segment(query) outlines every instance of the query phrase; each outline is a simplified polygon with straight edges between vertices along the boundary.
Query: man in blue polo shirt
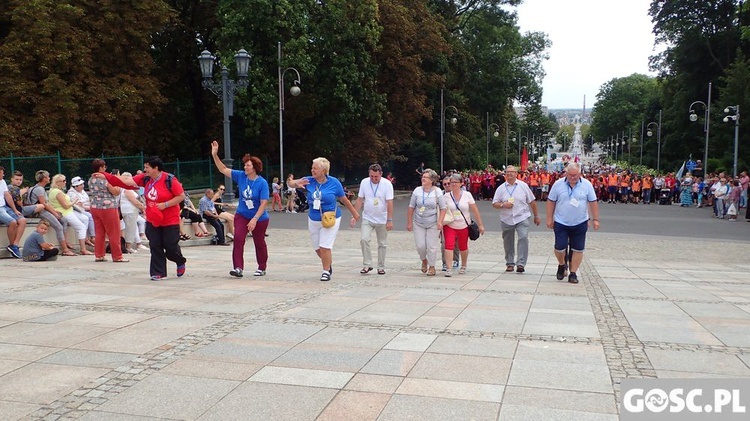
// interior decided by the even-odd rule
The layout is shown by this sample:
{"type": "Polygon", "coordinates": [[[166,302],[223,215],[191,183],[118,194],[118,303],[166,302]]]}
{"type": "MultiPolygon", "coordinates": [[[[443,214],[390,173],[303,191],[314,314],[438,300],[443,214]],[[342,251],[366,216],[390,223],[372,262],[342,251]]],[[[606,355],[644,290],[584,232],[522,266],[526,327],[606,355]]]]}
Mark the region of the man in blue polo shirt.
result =
{"type": "Polygon", "coordinates": [[[572,162],[567,165],[564,178],[557,180],[551,189],[547,200],[546,224],[548,228],[554,229],[555,237],[554,253],[558,261],[557,279],[562,280],[565,276],[568,268],[566,264],[566,251],[569,246],[571,251],[570,266],[569,283],[578,283],[577,270],[581,263],[585,244],[586,235],[590,216],[593,220],[593,226],[596,231],[600,228],[598,203],[594,189],[589,181],[581,177],[581,168],[579,163],[572,162]]]}

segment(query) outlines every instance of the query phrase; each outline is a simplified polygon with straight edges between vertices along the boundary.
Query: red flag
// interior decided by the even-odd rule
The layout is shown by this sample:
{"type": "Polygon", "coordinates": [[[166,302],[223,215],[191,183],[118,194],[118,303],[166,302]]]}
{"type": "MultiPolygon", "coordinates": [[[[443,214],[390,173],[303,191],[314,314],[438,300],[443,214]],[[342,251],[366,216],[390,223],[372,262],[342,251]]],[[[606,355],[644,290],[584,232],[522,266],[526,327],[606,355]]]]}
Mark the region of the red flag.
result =
{"type": "Polygon", "coordinates": [[[522,151],[521,158],[520,167],[520,171],[526,171],[528,166],[528,153],[526,147],[524,147],[522,151]]]}

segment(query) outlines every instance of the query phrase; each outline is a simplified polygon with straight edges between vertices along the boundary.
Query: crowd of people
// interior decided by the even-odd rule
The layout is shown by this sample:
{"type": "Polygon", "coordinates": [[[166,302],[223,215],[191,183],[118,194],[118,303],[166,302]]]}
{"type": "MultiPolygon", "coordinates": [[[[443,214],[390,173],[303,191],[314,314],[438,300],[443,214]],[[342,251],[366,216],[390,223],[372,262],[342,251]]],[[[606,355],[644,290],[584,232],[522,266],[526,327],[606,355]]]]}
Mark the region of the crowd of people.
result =
{"type": "MultiPolygon", "coordinates": [[[[621,169],[603,165],[596,166],[585,166],[581,176],[591,182],[598,202],[629,204],[678,204],[683,207],[712,208],[714,217],[736,221],[741,214],[741,210],[747,211],[749,177],[747,171],[742,171],[736,178],[724,172],[710,173],[703,178],[700,173],[692,174],[688,171],[683,174],[677,174],[673,172],[653,175],[649,172],[639,173],[626,169],[621,169]]],[[[475,200],[491,200],[497,188],[505,182],[508,172],[488,166],[485,170],[453,171],[447,173],[460,173],[464,180],[464,188],[472,193],[475,200]]],[[[547,170],[543,168],[531,168],[517,173],[517,179],[527,184],[536,201],[546,201],[552,185],[564,176],[565,171],[557,172],[547,170]]],[[[425,169],[421,165],[415,172],[420,173],[425,169]]],[[[745,219],[750,221],[750,214],[746,214],[745,219]]]]}
{"type": "MultiPolygon", "coordinates": [[[[290,173],[283,187],[275,177],[270,184],[260,175],[264,165],[257,156],[244,155],[242,171],[226,167],[218,156],[219,144],[211,143],[211,155],[218,171],[233,180],[239,198],[234,214],[224,209],[235,205],[221,202],[226,186],[206,190],[196,208],[175,176],[164,171],[161,159],[152,156],[135,175],[107,170],[104,160],[95,158],[85,191],[83,178],[76,175],[66,193],[67,179],[62,173],[52,176],[42,169],[35,174],[36,185],[22,188],[23,174],[14,171],[10,186],[0,181],[0,222],[8,226],[9,252],[15,257],[33,262],[76,255],[75,246],[65,239],[65,229],[74,228],[78,242],[78,255],[93,255],[96,262],[107,262],[107,251],[113,262],[128,262],[123,253],[151,250],[150,276],[153,281],[167,278],[167,260],[174,262],[178,278],[186,273],[186,261],[178,242],[191,237],[182,231],[182,219],[189,220],[197,237],[208,235],[206,222],[215,228],[214,245],[232,245],[230,276],[243,277],[245,269],[244,249],[247,236],[252,237],[257,267],[252,276],[265,276],[268,269],[268,251],[265,238],[270,222],[268,203],[271,199],[271,212],[306,210],[311,243],[322,267],[321,282],[333,278],[333,247],[341,222],[343,206],[351,213],[350,227],[361,221],[362,274],[386,274],[387,236],[393,228],[394,185],[379,164],[371,164],[355,195],[329,174],[330,162],[323,156],[312,161],[310,176],[296,178],[290,173]],[[19,244],[27,216],[41,218],[35,233],[27,238],[22,251],[19,244]],[[50,227],[56,232],[59,249],[44,241],[44,235],[50,227]],[[374,231],[377,241],[377,261],[373,260],[370,242],[374,231]],[[285,205],[281,199],[284,191],[291,192],[285,205]],[[147,237],[151,248],[140,243],[147,237]]],[[[541,225],[537,202],[546,202],[546,226],[555,232],[554,253],[558,261],[557,279],[578,283],[576,272],[581,262],[588,228],[599,229],[599,202],[642,204],[660,203],[712,208],[715,216],[735,221],[742,208],[747,208],[747,189],[750,178],[745,170],[735,179],[723,173],[709,175],[705,180],[687,173],[681,178],[672,173],[654,176],[606,167],[585,167],[570,161],[562,172],[550,172],[542,168],[523,172],[511,165],[501,171],[489,167],[482,171],[446,172],[442,177],[422,164],[417,170],[421,184],[412,191],[406,215],[406,228],[413,236],[422,274],[436,276],[439,256],[446,278],[468,272],[469,243],[484,234],[484,225],[476,201],[489,200],[499,212],[507,272],[524,273],[528,257],[528,234],[531,223],[541,225]]],[[[0,180],[5,175],[0,166],[0,180]]]]}

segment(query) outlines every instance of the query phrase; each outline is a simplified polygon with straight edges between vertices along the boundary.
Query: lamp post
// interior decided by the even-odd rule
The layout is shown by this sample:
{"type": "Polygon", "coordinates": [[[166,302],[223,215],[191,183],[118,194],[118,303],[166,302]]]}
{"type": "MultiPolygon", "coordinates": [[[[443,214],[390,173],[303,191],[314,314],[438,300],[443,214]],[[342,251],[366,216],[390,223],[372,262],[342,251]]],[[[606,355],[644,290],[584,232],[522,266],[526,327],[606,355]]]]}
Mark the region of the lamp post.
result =
{"type": "Polygon", "coordinates": [[[516,132],[512,131],[507,131],[506,134],[506,138],[505,157],[505,165],[507,168],[508,164],[509,143],[510,132],[511,133],[513,133],[513,139],[515,143],[517,135],[516,132]]]}
{"type": "Polygon", "coordinates": [[[657,129],[657,173],[660,173],[660,149],[661,127],[661,122],[662,110],[660,110],[659,115],[659,123],[653,122],[648,123],[646,127],[647,131],[647,136],[650,137],[654,134],[651,130],[651,125],[655,125],[657,129]]]}
{"type": "Polygon", "coordinates": [[[734,147],[733,170],[733,177],[737,177],[738,165],[738,138],[740,118],[740,108],[738,104],[733,106],[727,106],[724,110],[725,113],[733,113],[724,117],[723,121],[726,122],[733,120],[735,124],[734,147]]]}
{"type": "Polygon", "coordinates": [[[283,136],[284,138],[283,125],[283,115],[285,102],[284,97],[284,76],[287,71],[292,70],[296,74],[296,78],[293,83],[295,84],[290,89],[290,94],[293,96],[298,96],[301,92],[301,88],[297,85],[301,84],[301,78],[299,73],[296,68],[290,67],[282,70],[282,51],[281,42],[278,42],[278,72],[279,116],[279,137],[280,159],[280,180],[285,180],[284,167],[283,136]]]}
{"type": "Polygon", "coordinates": [[[709,139],[710,117],[710,110],[712,87],[712,83],[709,82],[707,102],[695,101],[689,106],[689,119],[694,122],[697,121],[698,117],[693,109],[693,106],[699,104],[704,107],[704,130],[705,134],[704,155],[703,170],[704,178],[708,171],[708,153],[709,139]]]}
{"type": "MultiPolygon", "coordinates": [[[[250,60],[250,56],[245,49],[240,49],[234,57],[236,64],[238,80],[229,79],[229,71],[225,65],[222,65],[221,74],[221,82],[217,83],[212,80],[213,74],[213,69],[215,58],[209,51],[205,50],[198,57],[199,63],[202,75],[202,86],[221,98],[223,106],[224,157],[223,162],[228,168],[232,168],[233,161],[231,157],[230,118],[233,114],[233,108],[235,94],[240,90],[248,86],[249,82],[247,79],[250,60]]],[[[224,184],[227,188],[222,198],[224,203],[228,203],[234,200],[231,177],[225,176],[224,184]]]]}
{"type": "Polygon", "coordinates": [[[489,123],[489,113],[487,113],[487,127],[486,154],[486,166],[489,166],[489,152],[490,132],[490,128],[494,129],[492,133],[494,137],[498,137],[499,135],[499,125],[495,123],[489,123]]]}
{"type": "Polygon", "coordinates": [[[643,151],[643,144],[644,136],[645,124],[642,120],[641,132],[640,141],[640,156],[639,165],[642,165],[643,151]]]}
{"type": "Polygon", "coordinates": [[[444,170],[444,147],[445,125],[445,115],[446,109],[451,109],[455,112],[455,116],[451,118],[451,124],[456,124],[457,120],[457,116],[459,115],[457,108],[453,106],[444,106],[444,91],[445,90],[441,89],[441,137],[440,170],[440,176],[442,177],[444,170]]]}

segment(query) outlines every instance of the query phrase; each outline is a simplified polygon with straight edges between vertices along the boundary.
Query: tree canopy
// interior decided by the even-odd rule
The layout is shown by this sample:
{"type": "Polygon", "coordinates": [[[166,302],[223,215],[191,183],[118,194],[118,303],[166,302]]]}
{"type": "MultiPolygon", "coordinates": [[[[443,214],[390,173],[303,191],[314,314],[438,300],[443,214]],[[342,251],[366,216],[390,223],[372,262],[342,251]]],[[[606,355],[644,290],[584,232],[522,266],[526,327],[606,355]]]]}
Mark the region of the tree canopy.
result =
{"type": "MultiPolygon", "coordinates": [[[[460,110],[459,124],[450,128],[451,141],[445,160],[455,167],[477,164],[485,145],[487,117],[503,129],[516,126],[513,102],[532,103],[541,97],[542,65],[550,41],[541,33],[520,33],[514,8],[520,0],[218,0],[197,2],[188,0],[9,0],[0,14],[0,53],[11,60],[0,60],[0,154],[62,154],[68,158],[104,154],[157,153],[167,158],[204,158],[210,140],[222,137],[221,103],[212,93],[203,89],[196,58],[204,48],[216,55],[218,67],[226,65],[234,76],[232,57],[237,50],[244,47],[252,56],[248,88],[236,95],[231,123],[233,157],[251,152],[272,166],[278,165],[279,127],[278,69],[294,68],[300,72],[302,96],[285,95],[284,126],[285,161],[306,162],[317,156],[328,156],[340,170],[376,161],[393,163],[420,159],[435,167],[440,147],[440,91],[445,90],[446,103],[460,110]],[[278,55],[279,41],[282,47],[281,64],[278,55]]],[[[504,156],[503,148],[495,148],[492,160],[499,162],[504,156]]],[[[286,72],[285,84],[291,86],[291,72],[286,72]]]]}

